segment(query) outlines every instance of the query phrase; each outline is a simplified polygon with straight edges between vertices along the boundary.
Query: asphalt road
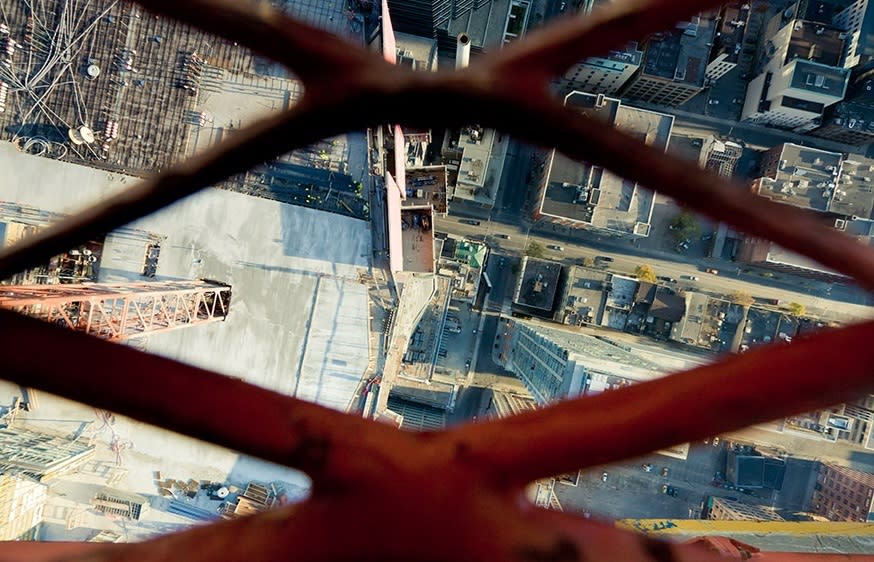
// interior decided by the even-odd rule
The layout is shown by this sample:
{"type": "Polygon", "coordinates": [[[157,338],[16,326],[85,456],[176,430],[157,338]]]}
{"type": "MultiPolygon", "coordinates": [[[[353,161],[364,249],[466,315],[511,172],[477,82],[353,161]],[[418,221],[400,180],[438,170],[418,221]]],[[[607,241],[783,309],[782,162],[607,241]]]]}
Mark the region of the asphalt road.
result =
{"type": "Polygon", "coordinates": [[[658,275],[678,279],[676,287],[706,292],[716,295],[729,295],[735,291],[742,291],[755,297],[802,303],[811,314],[821,313],[825,317],[838,320],[860,319],[870,317],[874,311],[867,307],[867,294],[853,286],[834,284],[829,292],[827,285],[778,275],[772,278],[761,277],[752,270],[748,274],[737,265],[684,254],[650,256],[652,252],[614,241],[603,239],[578,240],[568,241],[567,236],[529,231],[527,227],[494,221],[484,222],[477,226],[459,222],[462,218],[451,216],[435,218],[435,226],[438,231],[486,239],[495,254],[521,255],[532,240],[546,248],[544,257],[569,265],[580,264],[583,258],[593,258],[599,255],[611,255],[614,259],[609,270],[621,274],[632,274],[639,264],[650,264],[658,275]],[[719,274],[715,275],[704,272],[708,268],[718,268],[719,274]],[[792,287],[801,282],[810,284],[800,290],[792,287]],[[559,245],[563,250],[548,249],[549,245],[559,245]],[[696,282],[683,278],[689,276],[699,277],[696,282]]]}

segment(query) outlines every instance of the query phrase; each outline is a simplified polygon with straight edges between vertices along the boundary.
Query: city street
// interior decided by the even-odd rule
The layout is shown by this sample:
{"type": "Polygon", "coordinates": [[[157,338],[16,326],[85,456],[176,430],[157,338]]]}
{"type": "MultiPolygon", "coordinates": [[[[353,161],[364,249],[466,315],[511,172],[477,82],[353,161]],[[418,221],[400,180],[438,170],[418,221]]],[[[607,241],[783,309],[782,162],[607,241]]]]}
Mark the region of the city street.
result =
{"type": "Polygon", "coordinates": [[[795,289],[799,279],[779,274],[767,278],[757,274],[751,269],[746,273],[743,266],[685,254],[673,254],[659,253],[657,258],[650,256],[653,252],[634,247],[626,242],[590,236],[585,242],[556,232],[551,235],[538,229],[529,233],[522,227],[494,221],[475,226],[460,222],[457,216],[435,218],[435,227],[439,231],[478,238],[486,237],[494,253],[521,255],[532,240],[545,247],[545,257],[569,265],[579,265],[585,257],[591,259],[599,255],[611,255],[614,259],[609,270],[621,274],[632,274],[637,266],[645,263],[652,266],[657,275],[671,277],[679,280],[675,287],[700,291],[721,296],[741,291],[760,298],[803,303],[809,313],[833,320],[856,321],[874,316],[874,310],[867,306],[868,296],[857,287],[834,283],[829,295],[827,283],[803,280],[810,285],[802,290],[795,289]],[[705,273],[706,268],[718,267],[719,275],[705,273]],[[546,247],[555,244],[561,245],[561,252],[546,247]],[[697,276],[699,281],[683,280],[684,276],[697,276]],[[497,233],[510,238],[498,238],[497,233]]]}

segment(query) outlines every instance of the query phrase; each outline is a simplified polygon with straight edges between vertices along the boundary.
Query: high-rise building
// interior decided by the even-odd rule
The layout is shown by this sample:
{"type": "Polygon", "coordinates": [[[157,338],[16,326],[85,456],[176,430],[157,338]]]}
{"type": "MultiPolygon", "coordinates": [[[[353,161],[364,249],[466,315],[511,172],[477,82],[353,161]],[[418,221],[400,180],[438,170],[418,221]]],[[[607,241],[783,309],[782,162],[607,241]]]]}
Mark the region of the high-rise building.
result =
{"type": "MultiPolygon", "coordinates": [[[[575,90],[597,94],[601,93],[610,95],[615,94],[622,88],[640,67],[643,53],[638,47],[638,42],[631,42],[623,48],[614,50],[600,57],[592,57],[577,63],[568,69],[559,81],[559,93],[565,95],[575,90]]],[[[580,15],[586,16],[599,5],[605,3],[605,0],[586,0],[581,8],[580,15]]]]}
{"type": "Polygon", "coordinates": [[[765,506],[748,504],[740,501],[722,497],[714,497],[712,496],[707,498],[706,504],[707,514],[707,519],[714,520],[729,520],[768,521],[784,521],[784,518],[765,506]]]}
{"type": "Polygon", "coordinates": [[[762,63],[761,71],[749,84],[741,117],[744,121],[803,132],[810,131],[821,125],[824,109],[839,102],[845,97],[850,71],[840,66],[843,43],[841,30],[822,24],[803,20],[797,17],[797,5],[774,16],[767,24],[760,59],[762,63]]]}
{"type": "Polygon", "coordinates": [[[874,474],[868,473],[829,463],[823,463],[820,468],[812,499],[812,511],[834,521],[874,522],[874,474]]]}
{"type": "Polygon", "coordinates": [[[867,67],[874,61],[874,13],[869,9],[869,0],[857,0],[833,17],[833,24],[844,31],[845,43],[841,59],[841,64],[844,68],[867,67]]]}
{"type": "Polygon", "coordinates": [[[621,95],[630,100],[638,100],[655,104],[676,107],[685,103],[704,89],[709,57],[716,30],[715,21],[712,15],[703,14],[691,18],[690,22],[681,22],[676,29],[650,36],[643,47],[643,59],[638,74],[629,81],[621,95]]]}
{"type": "Polygon", "coordinates": [[[394,29],[401,32],[437,39],[440,51],[444,55],[450,57],[455,53],[455,41],[458,34],[464,31],[470,38],[473,53],[485,49],[496,49],[505,43],[513,40],[522,35],[527,28],[532,11],[531,0],[512,0],[499,2],[494,0],[388,0],[389,9],[394,29]]]}
{"type": "Polygon", "coordinates": [[[750,19],[751,7],[749,3],[743,2],[736,2],[723,6],[718,18],[717,31],[706,72],[706,78],[711,81],[716,81],[737,66],[743,47],[744,39],[749,28],[748,24],[750,19]]]}
{"type": "Polygon", "coordinates": [[[61,437],[26,429],[5,427],[0,429],[0,470],[29,476],[37,480],[46,480],[57,475],[74,471],[94,455],[95,446],[61,437]]]}
{"type": "MultiPolygon", "coordinates": [[[[572,160],[557,151],[551,151],[544,176],[540,183],[536,201],[535,218],[576,228],[597,229],[600,234],[634,237],[645,237],[649,235],[656,194],[638,185],[619,177],[600,167],[572,160]]],[[[625,105],[618,99],[581,92],[573,92],[565,98],[565,105],[581,112],[591,118],[603,121],[659,150],[667,148],[673,126],[673,116],[625,105]]]]}
{"type": "Polygon", "coordinates": [[[658,377],[665,371],[662,367],[622,347],[574,329],[527,320],[513,318],[503,320],[499,325],[499,334],[503,334],[499,343],[499,362],[523,381],[538,403],[545,403],[568,397],[576,396],[585,392],[592,376],[597,374],[622,378],[634,376],[644,380],[658,377]]]}
{"type": "Polygon", "coordinates": [[[47,486],[25,475],[8,472],[0,474],[0,541],[25,540],[34,540],[37,528],[42,520],[43,512],[47,498],[47,486]]]}

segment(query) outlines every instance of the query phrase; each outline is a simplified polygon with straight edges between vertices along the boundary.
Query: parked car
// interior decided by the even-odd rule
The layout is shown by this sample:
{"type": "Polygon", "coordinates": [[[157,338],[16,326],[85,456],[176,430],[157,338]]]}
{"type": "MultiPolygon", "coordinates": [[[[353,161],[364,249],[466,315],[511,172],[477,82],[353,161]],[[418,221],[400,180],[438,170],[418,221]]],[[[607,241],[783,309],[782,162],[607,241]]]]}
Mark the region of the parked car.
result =
{"type": "Polygon", "coordinates": [[[663,467],[661,474],[663,477],[667,477],[669,474],[669,468],[667,467],[663,467]]]}
{"type": "Polygon", "coordinates": [[[712,444],[715,448],[716,447],[719,445],[720,441],[719,437],[714,437],[716,438],[713,438],[712,444]]]}
{"type": "Polygon", "coordinates": [[[602,483],[603,482],[607,482],[608,478],[608,474],[607,472],[603,472],[601,476],[602,483]]]}
{"type": "Polygon", "coordinates": [[[665,276],[658,276],[657,279],[668,283],[676,283],[677,281],[676,279],[671,277],[665,276]]]}
{"type": "Polygon", "coordinates": [[[717,269],[713,268],[707,268],[705,271],[708,273],[715,275],[718,275],[719,271],[717,269]]]}
{"type": "Polygon", "coordinates": [[[646,472],[651,472],[652,470],[652,466],[650,463],[646,463],[642,465],[642,469],[646,472]]]}
{"type": "Polygon", "coordinates": [[[732,103],[736,104],[740,104],[743,103],[743,99],[741,98],[733,98],[732,103]]]}
{"type": "Polygon", "coordinates": [[[702,236],[701,237],[701,241],[708,241],[712,239],[713,237],[713,233],[709,233],[702,236]]]}
{"type": "Polygon", "coordinates": [[[559,245],[551,244],[547,245],[546,247],[549,249],[556,251],[563,251],[563,247],[559,245]]]}
{"type": "Polygon", "coordinates": [[[613,262],[614,258],[607,256],[596,256],[594,261],[613,262]]]}
{"type": "Polygon", "coordinates": [[[717,105],[719,104],[719,100],[709,100],[708,103],[712,105],[717,105]]]}
{"type": "Polygon", "coordinates": [[[477,220],[469,219],[460,219],[459,222],[461,223],[470,225],[475,226],[480,226],[481,222],[477,220]]]}
{"type": "Polygon", "coordinates": [[[509,240],[510,238],[510,236],[506,234],[505,234],[500,233],[496,234],[496,237],[503,239],[509,240]]]}
{"type": "Polygon", "coordinates": [[[698,281],[699,279],[699,277],[694,275],[684,275],[683,278],[688,280],[691,281],[698,281]]]}

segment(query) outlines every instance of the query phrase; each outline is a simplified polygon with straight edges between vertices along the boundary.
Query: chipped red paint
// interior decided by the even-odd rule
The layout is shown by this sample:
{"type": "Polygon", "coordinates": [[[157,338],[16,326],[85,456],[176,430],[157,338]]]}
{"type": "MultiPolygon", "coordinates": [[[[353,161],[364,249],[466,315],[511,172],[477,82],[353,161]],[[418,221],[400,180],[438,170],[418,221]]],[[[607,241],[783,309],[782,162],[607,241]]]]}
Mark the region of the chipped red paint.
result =
{"type": "MultiPolygon", "coordinates": [[[[313,480],[313,496],[299,505],[235,521],[205,526],[138,545],[3,544],[0,561],[271,560],[489,561],[715,561],[723,558],[692,545],[672,546],[573,515],[535,508],[524,496],[525,483],[577,467],[590,467],[799,411],[830,405],[872,388],[874,324],[868,323],[729,359],[718,364],[595,397],[573,400],[518,416],[425,435],[403,433],[377,423],[330,410],[179,363],[141,353],[0,311],[0,370],[6,378],[305,471],[313,480]],[[49,363],[34,364],[26,358],[47,352],[87,354],[89,364],[59,372],[49,363]],[[236,416],[218,417],[208,405],[218,400],[235,403],[236,416]],[[105,385],[119,364],[130,374],[123,384],[105,385]],[[184,399],[194,394],[211,398],[202,402],[184,399]]],[[[306,85],[299,105],[236,134],[223,144],[0,253],[0,278],[33,266],[95,234],[109,231],[272,157],[337,133],[387,122],[419,126],[481,123],[544,146],[551,146],[671,195],[691,208],[813,258],[874,289],[874,254],[794,208],[762,200],[691,164],[672,159],[616,131],[565,108],[547,93],[547,80],[580,59],[606,50],[720,4],[713,0],[641,0],[613,3],[589,19],[565,18],[496,53],[484,55],[460,73],[414,73],[268,8],[268,3],[233,0],[141,0],[143,7],[225,36],[287,65],[306,85]]],[[[761,560],[809,560],[808,556],[763,554],[761,560]]]]}

